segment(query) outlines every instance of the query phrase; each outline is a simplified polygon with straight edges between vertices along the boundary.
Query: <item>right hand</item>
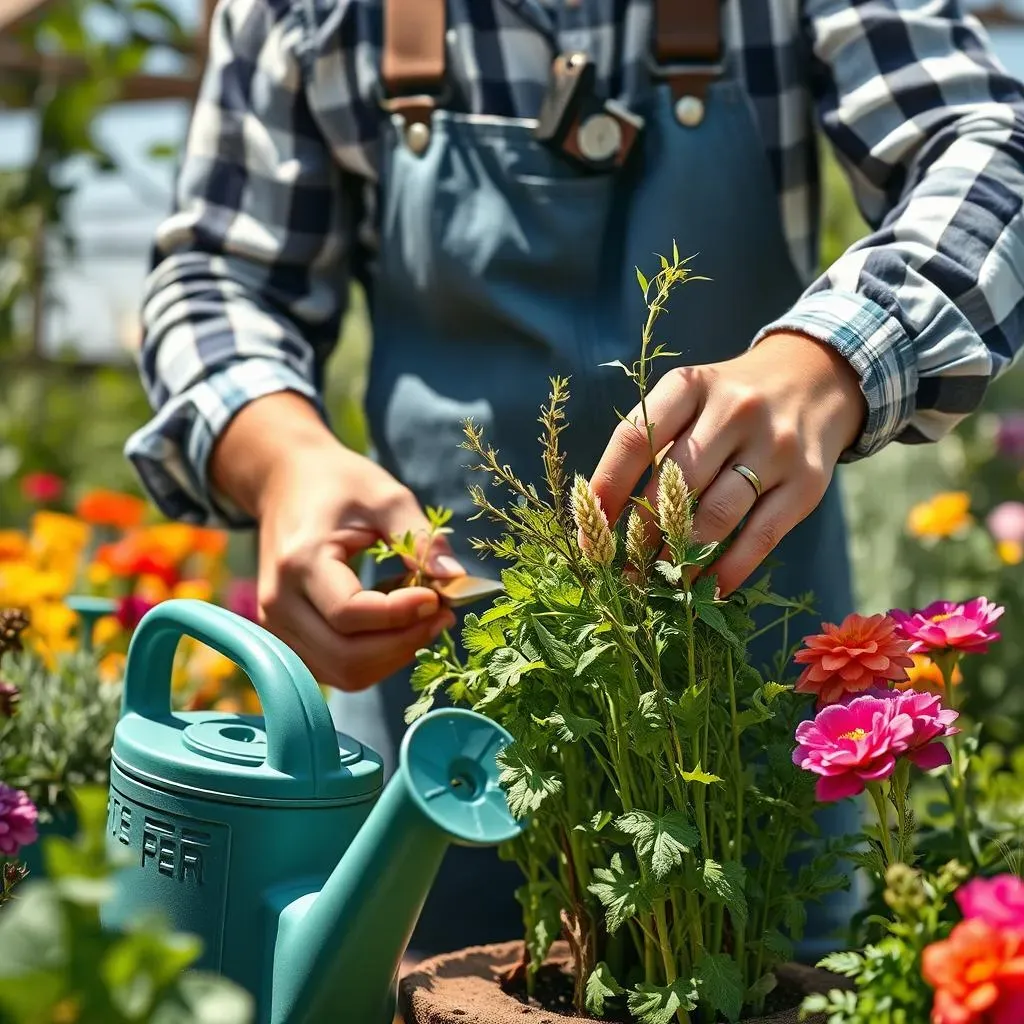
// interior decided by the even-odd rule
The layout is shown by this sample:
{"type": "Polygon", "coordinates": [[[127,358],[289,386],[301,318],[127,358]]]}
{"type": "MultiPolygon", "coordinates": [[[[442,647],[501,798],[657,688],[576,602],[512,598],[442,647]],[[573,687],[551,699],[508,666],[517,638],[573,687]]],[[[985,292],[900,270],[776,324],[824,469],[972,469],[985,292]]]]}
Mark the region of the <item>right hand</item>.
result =
{"type": "MultiPolygon", "coordinates": [[[[269,436],[251,421],[264,418],[271,399],[299,404],[305,401],[293,395],[271,395],[242,410],[215,451],[214,481],[254,515],[259,523],[258,599],[262,624],[293,648],[320,683],[349,691],[366,689],[408,665],[420,650],[457,621],[432,588],[405,587],[387,594],[363,589],[348,561],[377,541],[410,531],[426,539],[430,526],[412,493],[376,464],[344,448],[321,424],[304,421],[304,429],[288,444],[280,444],[281,416],[274,415],[279,439],[260,442],[269,436]],[[248,469],[234,474],[226,470],[231,453],[244,442],[248,448],[248,469]],[[242,419],[251,407],[253,414],[248,425],[242,419]],[[252,466],[263,461],[265,473],[252,466]]],[[[465,573],[441,536],[422,555],[426,569],[437,578],[450,578],[465,573]]]]}

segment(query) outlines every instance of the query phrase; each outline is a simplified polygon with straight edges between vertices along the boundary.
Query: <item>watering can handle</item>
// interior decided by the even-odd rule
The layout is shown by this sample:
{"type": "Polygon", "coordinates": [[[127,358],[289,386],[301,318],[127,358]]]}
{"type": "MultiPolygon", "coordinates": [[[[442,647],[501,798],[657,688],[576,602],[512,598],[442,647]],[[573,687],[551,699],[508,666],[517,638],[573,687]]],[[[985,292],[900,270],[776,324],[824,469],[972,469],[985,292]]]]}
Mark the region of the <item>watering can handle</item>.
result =
{"type": "Polygon", "coordinates": [[[187,635],[215,649],[243,669],[251,681],[263,707],[267,740],[267,766],[291,777],[321,778],[339,768],[339,749],[333,721],[318,685],[299,657],[278,638],[261,627],[221,607],[193,599],[173,599],[159,603],[144,616],[135,631],[129,647],[125,676],[122,717],[132,714],[145,718],[166,718],[170,711],[172,663],[178,644],[187,635]]]}

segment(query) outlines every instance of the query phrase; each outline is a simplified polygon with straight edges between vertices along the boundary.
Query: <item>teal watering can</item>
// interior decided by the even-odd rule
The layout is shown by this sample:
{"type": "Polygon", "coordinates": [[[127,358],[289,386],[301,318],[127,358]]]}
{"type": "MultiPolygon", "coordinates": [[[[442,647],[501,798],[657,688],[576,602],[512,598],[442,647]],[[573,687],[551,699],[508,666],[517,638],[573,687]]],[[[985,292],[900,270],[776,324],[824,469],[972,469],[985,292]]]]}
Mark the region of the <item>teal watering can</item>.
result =
{"type": "Polygon", "coordinates": [[[396,972],[448,844],[494,846],[520,833],[498,785],[495,756],[512,738],[492,721],[468,710],[439,710],[422,717],[408,731],[401,746],[398,769],[382,793],[382,759],[351,737],[337,732],[318,686],[297,655],[268,631],[221,608],[195,600],[170,600],[151,609],[135,631],[128,654],[122,714],[114,737],[108,816],[108,843],[123,865],[103,917],[107,926],[125,926],[144,912],[159,911],[175,928],[200,936],[205,950],[199,966],[228,976],[254,994],[259,1024],[392,1024],[396,972]],[[217,712],[170,711],[171,660],[183,635],[196,638],[231,659],[247,673],[261,701],[264,717],[217,712]]]}

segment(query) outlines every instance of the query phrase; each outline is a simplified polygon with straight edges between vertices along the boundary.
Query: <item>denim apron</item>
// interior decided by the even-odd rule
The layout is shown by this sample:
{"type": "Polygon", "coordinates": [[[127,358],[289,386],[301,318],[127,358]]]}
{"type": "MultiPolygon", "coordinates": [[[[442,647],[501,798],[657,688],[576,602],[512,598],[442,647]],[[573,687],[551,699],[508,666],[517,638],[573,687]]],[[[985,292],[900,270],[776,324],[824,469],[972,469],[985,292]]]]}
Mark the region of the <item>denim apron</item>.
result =
{"type": "MultiPolygon", "coordinates": [[[[381,165],[380,225],[381,249],[372,300],[374,340],[366,407],[378,461],[428,505],[453,509],[453,549],[470,571],[497,572],[469,550],[468,539],[487,527],[465,521],[475,512],[466,492],[480,477],[468,470],[469,454],[459,448],[464,420],[472,418],[515,471],[529,480],[540,480],[537,415],[553,374],[571,376],[570,426],[563,436],[570,470],[591,474],[616,424],[615,409],[630,410],[637,400],[622,372],[598,364],[636,359],[645,309],[632,267],[656,273],[659,253],[698,253],[693,266],[713,281],[678,287],[658,326],[658,337],[688,365],[716,362],[742,353],[759,328],[787,310],[804,288],[785,242],[772,178],[748,97],[727,69],[706,91],[706,117],[693,127],[681,124],[669,86],[655,83],[638,109],[646,124],[627,165],[614,173],[586,174],[532,137],[533,122],[434,110],[428,146],[414,153],[397,118],[387,125],[381,165]]],[[[523,921],[513,893],[522,880],[515,866],[498,860],[494,852],[451,848],[423,913],[411,949],[425,954],[521,936],[523,921]]],[[[853,608],[840,496],[833,486],[818,509],[781,542],[773,586],[788,596],[815,591],[818,616],[794,624],[792,637],[815,631],[822,618],[836,622],[853,608]]],[[[366,692],[331,696],[337,723],[379,751],[391,771],[404,728],[402,715],[412,698],[406,672],[366,692]]],[[[811,908],[806,956],[814,957],[852,913],[850,902],[836,896],[827,907],[811,908]]],[[[844,807],[832,827],[849,827],[850,808],[844,807]]]]}

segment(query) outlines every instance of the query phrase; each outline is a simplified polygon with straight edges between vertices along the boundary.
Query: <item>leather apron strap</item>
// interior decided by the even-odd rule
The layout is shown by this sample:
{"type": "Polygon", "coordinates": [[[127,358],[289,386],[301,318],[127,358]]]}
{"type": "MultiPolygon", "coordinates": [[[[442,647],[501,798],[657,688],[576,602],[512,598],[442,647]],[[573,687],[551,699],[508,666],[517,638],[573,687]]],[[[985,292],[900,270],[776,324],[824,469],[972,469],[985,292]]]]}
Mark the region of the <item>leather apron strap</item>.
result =
{"type": "MultiPolygon", "coordinates": [[[[384,0],[384,35],[381,73],[385,108],[403,116],[407,124],[428,122],[444,86],[446,63],[445,58],[446,0],[384,0]]],[[[721,21],[721,0],[654,0],[654,34],[651,69],[655,77],[668,81],[675,99],[691,94],[704,101],[708,84],[721,75],[723,52],[721,21]]]]}
{"type": "Polygon", "coordinates": [[[384,0],[384,33],[381,72],[385,108],[402,116],[407,124],[428,123],[444,87],[446,66],[445,54],[446,14],[445,0],[384,0]]]}
{"type": "Polygon", "coordinates": [[[652,75],[667,80],[676,100],[689,94],[703,101],[709,84],[722,73],[723,46],[721,23],[721,0],[654,0],[654,33],[652,75]]]}

